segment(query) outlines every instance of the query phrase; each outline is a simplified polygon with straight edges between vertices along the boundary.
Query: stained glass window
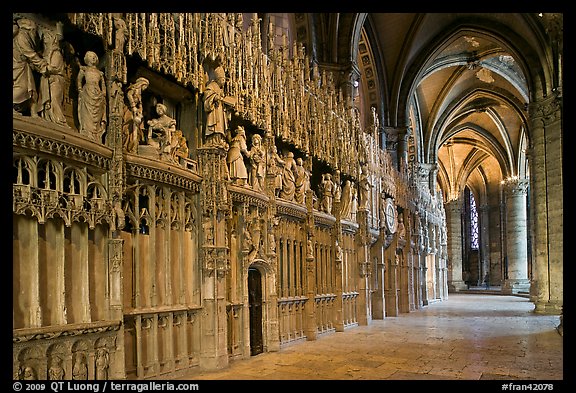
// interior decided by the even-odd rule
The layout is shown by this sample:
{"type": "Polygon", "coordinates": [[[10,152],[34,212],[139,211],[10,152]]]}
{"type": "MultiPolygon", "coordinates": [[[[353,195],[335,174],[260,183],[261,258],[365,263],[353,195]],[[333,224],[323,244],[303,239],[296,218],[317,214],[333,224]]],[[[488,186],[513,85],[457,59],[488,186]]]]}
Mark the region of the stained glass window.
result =
{"type": "Polygon", "coordinates": [[[470,199],[469,197],[470,203],[470,238],[471,246],[470,244],[471,249],[477,250],[479,248],[478,225],[478,215],[475,201],[474,196],[472,192],[470,192],[470,199]]]}

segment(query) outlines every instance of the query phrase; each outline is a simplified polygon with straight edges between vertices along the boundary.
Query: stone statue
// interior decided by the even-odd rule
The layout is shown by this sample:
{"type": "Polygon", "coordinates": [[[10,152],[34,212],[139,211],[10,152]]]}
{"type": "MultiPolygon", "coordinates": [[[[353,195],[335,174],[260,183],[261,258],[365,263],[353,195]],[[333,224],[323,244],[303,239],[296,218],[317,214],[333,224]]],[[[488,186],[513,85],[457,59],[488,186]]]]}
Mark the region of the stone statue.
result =
{"type": "Polygon", "coordinates": [[[176,146],[172,144],[172,135],[176,130],[176,120],[166,114],[168,108],[163,104],[159,102],[156,106],[156,111],[159,116],[158,118],[152,119],[147,122],[148,126],[148,130],[146,142],[148,144],[159,148],[161,154],[171,154],[171,150],[176,146]]]}
{"type": "Polygon", "coordinates": [[[109,355],[108,351],[104,348],[98,348],[96,355],[95,363],[96,375],[96,380],[107,380],[108,378],[109,359],[109,355]]]}
{"type": "Polygon", "coordinates": [[[136,153],[139,141],[143,139],[143,122],[142,91],[146,90],[149,85],[149,80],[143,77],[139,77],[135,82],[128,87],[126,94],[128,102],[128,107],[125,111],[123,125],[123,145],[126,150],[132,153],[136,153]]]}
{"type": "Polygon", "coordinates": [[[183,135],[181,130],[176,130],[172,136],[173,145],[172,152],[172,156],[175,161],[177,157],[188,158],[189,153],[189,149],[186,138],[183,135]]]}
{"type": "Polygon", "coordinates": [[[243,250],[245,253],[249,253],[253,248],[253,244],[252,237],[247,227],[243,227],[243,250]]]}
{"type": "Polygon", "coordinates": [[[335,261],[338,262],[342,262],[343,260],[343,252],[342,248],[339,243],[337,239],[335,242],[335,261]]]}
{"type": "Polygon", "coordinates": [[[307,248],[306,255],[307,259],[313,259],[314,257],[314,253],[313,244],[311,239],[308,239],[307,242],[307,248]]]}
{"type": "Polygon", "coordinates": [[[270,174],[274,175],[274,182],[275,194],[278,198],[282,188],[282,169],[285,163],[277,153],[277,147],[273,144],[271,148],[271,153],[269,159],[269,164],[267,170],[270,174]]]}
{"type": "Polygon", "coordinates": [[[308,175],[306,170],[303,165],[303,160],[300,156],[296,160],[296,166],[294,171],[295,179],[295,189],[294,200],[298,203],[304,204],[305,200],[305,195],[308,185],[308,175]]]}
{"type": "Polygon", "coordinates": [[[252,188],[256,191],[264,191],[264,179],[266,172],[265,152],[262,143],[262,137],[258,134],[254,134],[252,137],[252,147],[250,150],[249,154],[251,166],[251,170],[250,179],[252,188]]]}
{"type": "Polygon", "coordinates": [[[62,380],[64,379],[65,371],[63,367],[62,366],[62,360],[60,357],[56,356],[51,359],[51,364],[48,373],[49,380],[62,380]]]}
{"type": "Polygon", "coordinates": [[[294,200],[295,186],[295,177],[294,173],[296,170],[296,162],[294,158],[294,154],[289,151],[284,159],[284,167],[282,173],[282,189],[280,193],[280,197],[289,201],[294,200]]]}
{"type": "Polygon", "coordinates": [[[360,189],[359,197],[360,195],[359,208],[362,209],[368,209],[368,204],[370,196],[371,187],[372,187],[368,179],[367,166],[364,164],[361,169],[361,172],[359,182],[359,191],[360,189]]]}
{"type": "Polygon", "coordinates": [[[126,23],[122,18],[118,16],[113,16],[113,24],[115,31],[114,41],[115,45],[113,50],[117,52],[123,52],[126,40],[128,37],[128,29],[126,23]]]}
{"type": "Polygon", "coordinates": [[[350,219],[351,217],[352,192],[352,184],[350,180],[346,180],[342,189],[341,204],[341,211],[340,209],[341,218],[346,219],[350,219]]]}
{"type": "Polygon", "coordinates": [[[376,107],[375,106],[371,106],[372,121],[371,125],[373,129],[374,135],[376,136],[380,126],[380,124],[376,107]]]}
{"type": "Polygon", "coordinates": [[[356,216],[358,209],[358,192],[357,187],[353,184],[352,183],[351,191],[352,195],[350,213],[350,217],[352,221],[356,221],[356,216]]]}
{"type": "Polygon", "coordinates": [[[332,177],[330,173],[322,174],[322,179],[320,185],[320,194],[321,198],[320,203],[320,211],[330,214],[332,213],[332,207],[334,188],[334,184],[332,180],[332,177]]]}
{"type": "Polygon", "coordinates": [[[14,26],[13,45],[13,110],[18,113],[24,113],[28,110],[31,117],[38,117],[38,95],[34,78],[33,71],[39,72],[43,75],[47,75],[48,71],[48,66],[47,61],[40,56],[36,51],[37,41],[37,27],[34,21],[26,18],[22,18],[17,20],[14,26]]]}
{"type": "Polygon", "coordinates": [[[333,181],[334,186],[333,193],[333,198],[334,202],[339,202],[341,201],[342,193],[341,181],[340,172],[339,170],[336,170],[333,181]]]}
{"type": "Polygon", "coordinates": [[[225,96],[223,90],[226,78],[224,69],[219,65],[214,71],[214,79],[208,83],[204,92],[203,104],[207,116],[205,133],[206,137],[206,144],[209,146],[222,146],[225,142],[225,138],[228,128],[229,108],[235,107],[236,103],[236,98],[229,96],[225,96]]]}
{"type": "Polygon", "coordinates": [[[42,118],[64,126],[68,126],[66,120],[63,110],[65,81],[65,64],[64,59],[60,45],[63,36],[61,32],[61,26],[54,32],[46,29],[42,34],[44,46],[43,58],[47,61],[48,73],[41,76],[39,94],[39,108],[42,118]]]}
{"type": "Polygon", "coordinates": [[[249,152],[247,150],[245,131],[243,127],[239,126],[237,129],[236,136],[231,140],[227,158],[227,162],[229,166],[229,175],[234,185],[242,186],[246,186],[248,176],[246,167],[244,163],[244,156],[249,157],[249,152]]]}
{"type": "Polygon", "coordinates": [[[97,68],[98,62],[98,57],[95,52],[87,51],[84,58],[85,66],[81,66],[77,79],[77,86],[79,94],[78,103],[78,117],[80,125],[80,133],[86,135],[91,139],[98,142],[102,142],[102,136],[106,128],[106,86],[103,72],[97,68]]]}
{"type": "Polygon", "coordinates": [[[88,374],[86,361],[84,353],[77,353],[75,357],[72,372],[72,380],[87,380],[88,374]]]}
{"type": "Polygon", "coordinates": [[[22,372],[22,379],[25,380],[36,380],[38,379],[36,373],[36,372],[32,366],[25,366],[22,372]]]}
{"type": "Polygon", "coordinates": [[[397,232],[398,238],[404,240],[405,238],[405,226],[403,220],[403,215],[401,214],[398,215],[398,219],[397,232]]]}

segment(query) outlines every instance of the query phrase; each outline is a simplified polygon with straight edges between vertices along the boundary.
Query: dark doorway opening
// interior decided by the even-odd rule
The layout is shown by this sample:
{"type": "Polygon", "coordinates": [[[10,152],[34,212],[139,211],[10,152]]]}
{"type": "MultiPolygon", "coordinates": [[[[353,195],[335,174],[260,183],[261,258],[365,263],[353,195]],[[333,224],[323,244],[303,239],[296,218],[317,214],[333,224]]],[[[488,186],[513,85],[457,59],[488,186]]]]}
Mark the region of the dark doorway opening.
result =
{"type": "Polygon", "coordinates": [[[250,348],[251,356],[253,356],[263,352],[262,318],[262,281],[260,271],[255,268],[249,268],[248,273],[249,310],[250,330],[250,348]]]}

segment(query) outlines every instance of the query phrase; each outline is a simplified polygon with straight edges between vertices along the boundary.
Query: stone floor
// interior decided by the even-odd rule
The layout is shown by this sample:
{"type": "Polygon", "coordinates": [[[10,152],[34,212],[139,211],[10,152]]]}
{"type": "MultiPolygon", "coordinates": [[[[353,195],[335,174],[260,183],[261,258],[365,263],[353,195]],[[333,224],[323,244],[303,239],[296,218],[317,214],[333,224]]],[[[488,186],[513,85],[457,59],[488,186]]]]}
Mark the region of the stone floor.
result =
{"type": "Polygon", "coordinates": [[[374,320],[367,326],[360,326],[321,336],[315,341],[303,341],[284,347],[278,352],[263,353],[247,359],[232,361],[226,369],[212,371],[194,371],[182,376],[182,380],[469,380],[488,380],[559,381],[563,379],[563,338],[558,332],[559,316],[538,315],[533,313],[534,304],[524,297],[469,293],[465,294],[450,294],[447,301],[433,303],[419,310],[396,317],[388,317],[383,320],[374,320]]]}

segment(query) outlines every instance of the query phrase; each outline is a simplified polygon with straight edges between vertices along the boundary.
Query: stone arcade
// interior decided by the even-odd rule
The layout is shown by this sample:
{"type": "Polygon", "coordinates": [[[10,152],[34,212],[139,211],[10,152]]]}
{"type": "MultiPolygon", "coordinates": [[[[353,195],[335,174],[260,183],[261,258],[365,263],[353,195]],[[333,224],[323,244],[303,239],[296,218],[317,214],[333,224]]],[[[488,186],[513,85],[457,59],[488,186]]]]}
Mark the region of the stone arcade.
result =
{"type": "MultiPolygon", "coordinates": [[[[464,288],[459,198],[446,186],[437,164],[422,159],[413,123],[388,124],[370,90],[374,75],[368,66],[356,64],[367,50],[367,33],[360,34],[359,58],[346,67],[319,62],[311,48],[278,32],[270,17],[249,14],[73,13],[69,14],[14,14],[13,211],[13,379],[144,379],[184,372],[192,368],[211,369],[226,367],[231,360],[279,349],[288,344],[346,330],[372,321],[415,311],[464,288]],[[365,86],[365,101],[359,100],[358,82],[365,86]]],[[[555,284],[538,278],[548,262],[540,260],[528,271],[528,249],[535,246],[530,257],[545,258],[539,221],[529,246],[526,224],[527,179],[510,179],[503,186],[507,203],[507,274],[502,274],[502,253],[479,262],[476,278],[488,272],[492,283],[511,293],[531,292],[539,309],[560,313],[562,299],[556,264],[551,271],[555,284]]],[[[533,114],[536,133],[532,155],[538,152],[558,108],[552,99],[533,114]]],[[[308,14],[294,14],[295,31],[302,32],[308,14]]],[[[546,173],[532,173],[539,188],[546,173]]],[[[541,209],[534,219],[546,220],[541,209]]]]}

